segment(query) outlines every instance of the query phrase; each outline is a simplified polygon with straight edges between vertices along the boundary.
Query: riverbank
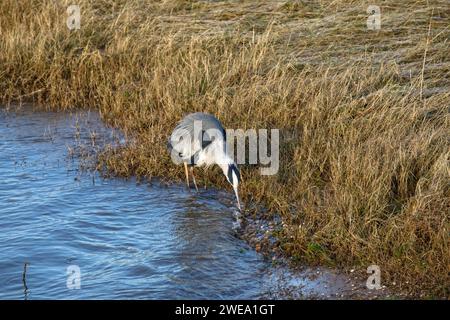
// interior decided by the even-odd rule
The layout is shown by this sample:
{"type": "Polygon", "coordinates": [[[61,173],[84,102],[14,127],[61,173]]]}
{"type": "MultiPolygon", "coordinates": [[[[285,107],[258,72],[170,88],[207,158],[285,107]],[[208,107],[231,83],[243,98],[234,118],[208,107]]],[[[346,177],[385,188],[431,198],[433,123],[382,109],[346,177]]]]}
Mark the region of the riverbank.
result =
{"type": "MultiPolygon", "coordinates": [[[[0,202],[9,204],[0,208],[4,229],[0,237],[0,298],[7,299],[162,299],[214,299],[353,299],[389,297],[385,290],[368,290],[364,285],[366,281],[358,281],[338,271],[324,268],[294,268],[280,255],[269,257],[269,246],[259,247],[261,231],[265,237],[271,232],[272,224],[266,226],[267,219],[237,219],[237,211],[232,205],[233,195],[223,190],[210,188],[188,193],[183,183],[165,185],[155,179],[148,183],[134,179],[103,178],[94,170],[96,153],[106,144],[117,145],[124,142],[119,132],[105,128],[96,111],[54,112],[41,111],[27,105],[6,110],[0,108],[0,173],[3,183],[0,187],[0,202]],[[67,290],[66,272],[69,267],[80,271],[80,290],[67,290]],[[245,238],[250,245],[238,238],[245,238]]],[[[271,248],[276,249],[276,242],[271,242],[271,248]]]]}
{"type": "MultiPolygon", "coordinates": [[[[3,103],[29,101],[56,110],[90,108],[98,110],[106,123],[122,130],[131,142],[121,148],[106,148],[99,159],[98,168],[117,176],[162,177],[170,182],[183,179],[182,169],[173,165],[163,143],[178,120],[186,113],[200,111],[213,113],[229,128],[277,128],[281,130],[280,171],[273,177],[261,177],[257,168],[242,166],[244,182],[241,192],[246,203],[256,203],[267,209],[267,215],[278,214],[283,225],[275,234],[282,253],[297,262],[349,268],[364,272],[372,263],[379,266],[388,287],[419,297],[448,297],[449,267],[448,207],[449,105],[448,11],[445,1],[384,3],[381,30],[367,30],[367,3],[336,1],[322,5],[304,1],[246,1],[218,2],[176,0],[151,3],[136,1],[79,1],[82,19],[80,30],[68,30],[65,21],[68,2],[24,1],[6,1],[0,5],[0,92],[3,103]]],[[[218,171],[198,173],[199,183],[227,188],[218,171]]],[[[244,213],[250,217],[258,212],[250,208],[244,213]]]]}

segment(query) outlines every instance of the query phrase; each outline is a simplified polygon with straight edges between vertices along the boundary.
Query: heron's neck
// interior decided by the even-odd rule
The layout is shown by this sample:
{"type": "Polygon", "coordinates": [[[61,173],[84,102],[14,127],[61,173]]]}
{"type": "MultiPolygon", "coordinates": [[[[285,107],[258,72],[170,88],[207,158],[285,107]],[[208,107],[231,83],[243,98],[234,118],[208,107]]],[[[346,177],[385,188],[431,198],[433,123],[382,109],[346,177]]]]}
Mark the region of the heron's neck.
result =
{"type": "Polygon", "coordinates": [[[233,159],[223,150],[221,149],[220,151],[216,153],[216,162],[221,168],[225,174],[227,173],[229,165],[231,165],[235,163],[233,159]]]}

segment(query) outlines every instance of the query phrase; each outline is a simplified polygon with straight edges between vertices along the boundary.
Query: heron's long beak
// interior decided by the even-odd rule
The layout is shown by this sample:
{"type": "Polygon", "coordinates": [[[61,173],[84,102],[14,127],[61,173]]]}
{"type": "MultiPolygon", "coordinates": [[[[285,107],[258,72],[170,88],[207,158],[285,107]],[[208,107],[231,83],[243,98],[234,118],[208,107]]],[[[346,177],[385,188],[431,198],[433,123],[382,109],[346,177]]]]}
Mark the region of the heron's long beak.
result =
{"type": "Polygon", "coordinates": [[[238,186],[236,185],[237,186],[233,186],[234,191],[236,196],[238,209],[241,210],[240,200],[239,197],[238,190],[238,186]]]}

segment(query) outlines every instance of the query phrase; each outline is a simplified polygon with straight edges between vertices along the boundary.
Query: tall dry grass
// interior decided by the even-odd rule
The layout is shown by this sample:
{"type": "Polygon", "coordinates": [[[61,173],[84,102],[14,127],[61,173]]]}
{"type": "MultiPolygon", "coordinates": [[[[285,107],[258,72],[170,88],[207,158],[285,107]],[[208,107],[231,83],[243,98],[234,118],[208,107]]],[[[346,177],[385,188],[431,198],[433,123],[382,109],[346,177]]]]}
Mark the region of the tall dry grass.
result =
{"type": "MultiPolygon", "coordinates": [[[[82,14],[81,30],[71,31],[66,27],[66,8],[73,1],[3,0],[0,5],[0,92],[3,103],[29,101],[50,109],[94,108],[98,110],[106,122],[123,130],[130,138],[130,143],[120,149],[106,149],[99,159],[99,167],[121,176],[163,177],[170,180],[183,178],[182,169],[173,165],[163,143],[178,120],[186,113],[200,111],[212,112],[229,128],[281,128],[281,170],[276,176],[262,177],[254,167],[242,167],[245,183],[241,192],[247,203],[262,204],[269,212],[280,214],[284,227],[277,234],[282,250],[295,260],[346,267],[354,266],[363,271],[370,263],[381,266],[384,285],[416,295],[449,296],[450,277],[449,218],[450,205],[449,138],[450,73],[449,36],[450,9],[446,0],[424,1],[385,1],[381,2],[382,28],[378,31],[366,30],[368,1],[190,1],[186,0],[146,1],[79,0],[82,14]]],[[[218,171],[199,174],[204,183],[227,187],[218,171]]]]}

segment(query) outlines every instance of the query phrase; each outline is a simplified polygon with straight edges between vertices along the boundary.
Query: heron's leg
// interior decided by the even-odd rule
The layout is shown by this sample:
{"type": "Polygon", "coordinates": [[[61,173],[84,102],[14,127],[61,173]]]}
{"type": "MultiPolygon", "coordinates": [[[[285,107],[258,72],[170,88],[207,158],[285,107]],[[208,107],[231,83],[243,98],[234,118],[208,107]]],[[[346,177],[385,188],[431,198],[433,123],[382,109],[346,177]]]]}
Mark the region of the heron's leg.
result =
{"type": "Polygon", "coordinates": [[[199,191],[197,186],[195,177],[194,172],[194,167],[192,166],[190,167],[191,175],[192,175],[194,184],[197,192],[199,191]]]}
{"type": "Polygon", "coordinates": [[[186,162],[184,162],[185,173],[186,177],[186,182],[188,190],[190,188],[189,183],[189,179],[188,166],[186,162]]]}

